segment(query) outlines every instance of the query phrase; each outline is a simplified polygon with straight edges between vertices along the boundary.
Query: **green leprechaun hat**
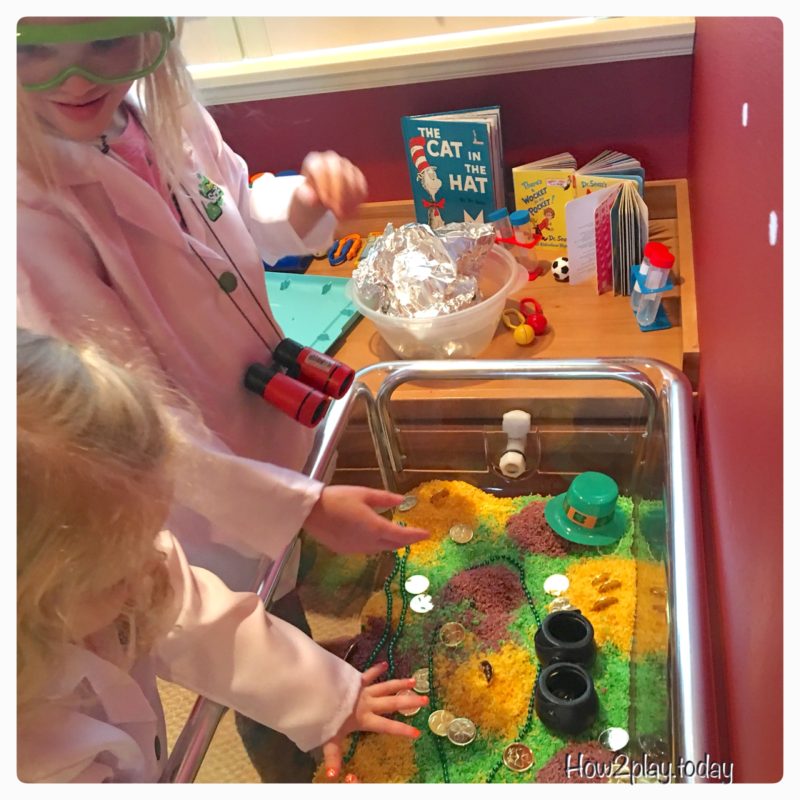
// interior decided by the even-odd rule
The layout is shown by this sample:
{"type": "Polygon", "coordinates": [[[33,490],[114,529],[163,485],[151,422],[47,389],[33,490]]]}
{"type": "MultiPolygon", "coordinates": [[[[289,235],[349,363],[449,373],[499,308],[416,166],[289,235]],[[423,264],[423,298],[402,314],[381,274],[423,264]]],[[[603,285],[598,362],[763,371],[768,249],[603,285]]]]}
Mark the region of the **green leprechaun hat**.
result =
{"type": "Polygon", "coordinates": [[[612,478],[600,472],[587,471],[578,475],[573,479],[567,492],[554,497],[546,504],[545,511],[546,520],[556,533],[566,539],[581,544],[600,546],[612,544],[620,539],[625,531],[628,523],[628,516],[618,503],[618,486],[612,478]]]}

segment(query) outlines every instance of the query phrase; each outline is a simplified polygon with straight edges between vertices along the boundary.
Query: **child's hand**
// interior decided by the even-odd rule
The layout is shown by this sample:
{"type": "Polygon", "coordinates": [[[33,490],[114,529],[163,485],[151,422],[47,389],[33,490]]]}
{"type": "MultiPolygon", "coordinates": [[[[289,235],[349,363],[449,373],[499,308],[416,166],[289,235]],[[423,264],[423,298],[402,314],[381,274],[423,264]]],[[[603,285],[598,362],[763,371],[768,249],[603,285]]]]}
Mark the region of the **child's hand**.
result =
{"type": "Polygon", "coordinates": [[[315,539],[333,551],[341,554],[356,553],[373,553],[400,548],[428,537],[429,532],[421,528],[400,526],[389,521],[375,512],[398,504],[403,501],[403,496],[381,490],[355,486],[326,486],[303,524],[304,529],[315,539]]]}
{"type": "Polygon", "coordinates": [[[340,220],[352,215],[358,207],[367,197],[367,184],[364,175],[352,162],[332,151],[320,152],[311,152],[305,157],[300,173],[306,178],[306,183],[300,186],[295,193],[295,200],[309,212],[316,212],[317,219],[327,208],[340,220]]]}
{"type": "Polygon", "coordinates": [[[395,679],[372,685],[375,680],[387,670],[388,666],[385,662],[376,665],[365,671],[362,676],[362,687],[353,712],[335,736],[322,746],[327,779],[336,779],[342,766],[342,744],[346,736],[355,731],[366,731],[417,738],[421,735],[417,729],[403,722],[388,719],[382,715],[393,713],[397,711],[418,709],[428,704],[428,697],[424,695],[396,695],[399,691],[412,688],[414,684],[414,679],[395,679]]]}

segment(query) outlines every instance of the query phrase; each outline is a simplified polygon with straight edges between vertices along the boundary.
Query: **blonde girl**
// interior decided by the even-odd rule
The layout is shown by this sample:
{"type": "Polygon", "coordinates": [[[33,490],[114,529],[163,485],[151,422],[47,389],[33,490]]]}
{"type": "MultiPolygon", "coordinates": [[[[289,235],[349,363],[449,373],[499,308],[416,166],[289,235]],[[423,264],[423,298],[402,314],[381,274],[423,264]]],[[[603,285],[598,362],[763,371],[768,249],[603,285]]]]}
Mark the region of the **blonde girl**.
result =
{"type": "Polygon", "coordinates": [[[156,675],[205,695],[288,735],[303,751],[322,745],[330,776],[339,772],[343,736],[360,729],[416,737],[419,731],[381,715],[426,704],[425,697],[394,694],[413,685],[413,680],[397,680],[371,685],[385,664],[362,674],[315,644],[293,627],[265,613],[256,594],[232,592],[210,572],[189,566],[177,540],[161,527],[170,500],[175,434],[167,413],[142,382],[125,369],[113,365],[91,347],[77,347],[22,330],[18,332],[18,526],[17,530],[18,772],[23,781],[156,781],[163,769],[167,750],[163,716],[155,684],[156,675]]]}
{"type": "Polygon", "coordinates": [[[112,18],[23,18],[17,25],[18,108],[18,304],[20,325],[72,341],[94,340],[123,360],[145,360],[199,408],[204,426],[183,425],[186,457],[176,458],[172,527],[192,562],[212,569],[234,589],[252,588],[260,555],[276,558],[300,528],[338,552],[372,552],[404,546],[426,535],[425,530],[398,527],[373,512],[400,502],[399,495],[359,487],[325,486],[300,474],[312,444],[312,432],[244,387],[244,376],[252,363],[271,364],[274,348],[283,336],[272,317],[266,294],[262,262],[326,247],[338,218],[348,217],[367,194],[363,175],[351,162],[332,152],[308,154],[298,176],[279,178],[266,174],[248,186],[248,167],[224,143],[211,117],[191,96],[191,84],[178,47],[179,25],[166,17],[120,17],[112,18]]]}

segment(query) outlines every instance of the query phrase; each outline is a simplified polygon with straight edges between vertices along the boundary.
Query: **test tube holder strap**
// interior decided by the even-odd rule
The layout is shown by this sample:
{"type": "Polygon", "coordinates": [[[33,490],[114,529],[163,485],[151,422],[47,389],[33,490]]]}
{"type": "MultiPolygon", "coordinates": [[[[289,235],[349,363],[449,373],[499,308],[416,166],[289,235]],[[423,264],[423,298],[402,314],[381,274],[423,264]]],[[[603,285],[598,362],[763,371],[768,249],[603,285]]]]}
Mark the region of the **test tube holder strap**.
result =
{"type": "MultiPolygon", "coordinates": [[[[669,277],[665,284],[661,287],[655,289],[646,287],[643,280],[640,276],[640,264],[635,264],[631,266],[631,284],[637,288],[643,295],[652,294],[660,294],[670,290],[675,286],[669,277]]],[[[654,320],[651,324],[644,326],[638,323],[641,331],[646,332],[671,328],[672,326],[663,307],[663,304],[660,304],[654,320]]],[[[637,312],[633,311],[635,318],[637,312]]]]}

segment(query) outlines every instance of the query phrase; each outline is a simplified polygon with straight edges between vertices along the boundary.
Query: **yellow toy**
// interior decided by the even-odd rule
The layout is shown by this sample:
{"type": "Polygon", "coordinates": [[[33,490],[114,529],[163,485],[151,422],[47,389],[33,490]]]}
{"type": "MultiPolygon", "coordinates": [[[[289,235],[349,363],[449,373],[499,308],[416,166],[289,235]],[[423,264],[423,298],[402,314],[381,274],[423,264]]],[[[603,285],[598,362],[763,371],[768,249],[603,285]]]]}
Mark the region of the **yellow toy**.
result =
{"type": "Polygon", "coordinates": [[[518,345],[527,345],[533,343],[535,336],[534,328],[524,323],[515,328],[513,332],[513,338],[518,345]]]}
{"type": "Polygon", "coordinates": [[[523,346],[531,344],[535,339],[535,332],[532,326],[525,323],[525,317],[518,309],[510,308],[503,311],[502,316],[503,322],[512,332],[514,340],[517,344],[523,346]]]}

